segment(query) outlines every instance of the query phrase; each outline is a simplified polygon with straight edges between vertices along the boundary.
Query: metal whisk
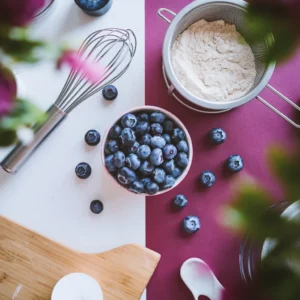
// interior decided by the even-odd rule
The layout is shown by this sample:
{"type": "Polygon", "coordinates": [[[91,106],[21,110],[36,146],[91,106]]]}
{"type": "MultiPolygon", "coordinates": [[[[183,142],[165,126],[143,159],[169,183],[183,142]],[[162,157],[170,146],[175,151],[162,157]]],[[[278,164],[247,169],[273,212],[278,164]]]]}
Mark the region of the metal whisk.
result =
{"type": "Polygon", "coordinates": [[[72,69],[63,88],[55,103],[51,106],[47,112],[47,120],[42,124],[36,125],[33,127],[35,134],[34,139],[30,145],[24,146],[20,141],[2,162],[1,165],[4,170],[10,173],[16,173],[38,147],[46,138],[66,117],[73,109],[93,95],[101,90],[107,85],[111,84],[123,75],[130,65],[136,51],[137,42],[135,34],[130,30],[112,28],[97,31],[88,36],[82,44],[77,54],[82,59],[94,63],[99,63],[103,69],[103,74],[97,83],[90,83],[84,76],[77,67],[72,69]]]}

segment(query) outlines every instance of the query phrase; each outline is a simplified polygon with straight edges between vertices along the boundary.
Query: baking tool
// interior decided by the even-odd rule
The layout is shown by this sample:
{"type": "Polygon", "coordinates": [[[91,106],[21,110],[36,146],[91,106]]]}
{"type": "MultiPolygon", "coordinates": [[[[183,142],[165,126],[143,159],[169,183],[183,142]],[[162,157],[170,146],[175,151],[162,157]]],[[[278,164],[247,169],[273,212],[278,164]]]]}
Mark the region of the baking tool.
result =
{"type": "Polygon", "coordinates": [[[182,279],[186,285],[192,293],[195,299],[198,300],[199,296],[205,296],[212,300],[221,300],[222,292],[224,288],[220,283],[210,268],[203,260],[196,258],[191,258],[184,262],[181,268],[180,273],[182,279]]]}
{"type": "MultiPolygon", "coordinates": [[[[105,166],[105,144],[108,138],[108,135],[111,128],[122,116],[128,113],[135,113],[145,111],[160,111],[164,113],[167,117],[169,119],[175,122],[185,132],[186,136],[186,140],[188,144],[189,148],[189,164],[182,173],[179,178],[177,178],[175,183],[172,188],[160,191],[153,195],[145,194],[148,196],[156,196],[168,192],[173,189],[182,182],[188,173],[190,169],[192,163],[193,157],[193,147],[192,140],[187,129],[183,123],[179,120],[177,116],[166,110],[159,107],[153,106],[142,106],[133,108],[121,114],[111,125],[107,130],[101,142],[101,152],[103,165],[105,166]]],[[[132,192],[131,192],[126,188],[117,182],[112,175],[108,171],[106,167],[104,168],[110,178],[117,184],[132,195],[136,195],[132,192]]]]}
{"type": "Polygon", "coordinates": [[[99,254],[92,254],[80,253],[65,247],[17,224],[1,216],[0,219],[0,300],[11,300],[14,295],[19,294],[15,299],[21,299],[28,300],[32,299],[49,300],[55,284],[63,277],[68,274],[76,272],[84,273],[96,279],[102,288],[105,300],[135,300],[140,298],[154,271],[160,259],[160,255],[155,252],[141,246],[135,245],[125,245],[107,252],[99,254]]]}
{"type": "Polygon", "coordinates": [[[248,4],[241,0],[195,0],[184,8],[177,14],[167,8],[162,8],[158,10],[158,15],[164,20],[170,24],[165,37],[163,47],[163,73],[165,81],[167,85],[169,94],[171,95],[182,104],[195,111],[212,114],[221,113],[245,104],[255,98],[257,99],[281,117],[297,128],[300,128],[300,125],[296,123],[277,109],[258,94],[266,87],[300,112],[300,107],[298,106],[268,83],[275,69],[275,62],[267,63],[266,59],[269,47],[275,41],[272,33],[262,41],[251,45],[255,58],[256,69],[257,73],[253,87],[246,95],[235,100],[226,102],[219,102],[198,98],[185,89],[176,76],[173,69],[171,59],[171,49],[178,35],[192,24],[201,19],[209,21],[223,20],[229,23],[236,25],[237,30],[244,36],[247,36],[246,16],[248,4]],[[167,13],[174,17],[172,21],[163,13],[167,13]]]}
{"type": "Polygon", "coordinates": [[[75,0],[75,2],[82,10],[84,12],[89,15],[94,16],[100,16],[105,14],[109,11],[112,6],[112,4],[113,0],[89,0],[84,2],[81,0],[75,0]],[[95,7],[93,8],[91,8],[91,1],[95,7]]]}
{"type": "Polygon", "coordinates": [[[9,173],[16,173],[38,147],[46,138],[66,117],[71,111],[81,103],[89,98],[102,89],[103,87],[112,83],[121,77],[126,71],[130,65],[136,51],[136,38],[134,33],[130,30],[113,28],[96,31],[87,37],[79,49],[78,54],[83,60],[87,60],[93,63],[99,63],[104,70],[102,77],[96,84],[89,83],[79,71],[76,67],[72,69],[62,90],[56,101],[49,109],[47,113],[47,119],[44,123],[34,126],[35,137],[31,145],[25,146],[20,141],[15,147],[1,163],[2,168],[9,173]]]}

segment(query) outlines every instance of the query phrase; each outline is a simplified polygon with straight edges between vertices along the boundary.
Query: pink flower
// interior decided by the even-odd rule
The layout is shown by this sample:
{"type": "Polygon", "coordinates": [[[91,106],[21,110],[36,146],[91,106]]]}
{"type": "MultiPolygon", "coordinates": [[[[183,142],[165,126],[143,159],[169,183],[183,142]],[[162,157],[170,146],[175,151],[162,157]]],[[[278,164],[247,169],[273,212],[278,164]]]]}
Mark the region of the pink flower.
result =
{"type": "Polygon", "coordinates": [[[28,24],[34,17],[37,13],[45,4],[45,0],[0,0],[0,23],[7,24],[13,26],[24,26],[28,24]]]}
{"type": "Polygon", "coordinates": [[[3,67],[0,66],[0,117],[1,117],[9,113],[13,107],[16,96],[17,91],[17,87],[15,79],[11,72],[7,69],[3,67]]]}
{"type": "Polygon", "coordinates": [[[104,71],[104,70],[97,62],[93,63],[90,61],[85,60],[78,56],[76,52],[74,51],[65,51],[62,56],[61,56],[57,62],[57,68],[59,69],[65,64],[85,76],[86,79],[92,83],[96,83],[100,81],[103,75],[104,71]]]}

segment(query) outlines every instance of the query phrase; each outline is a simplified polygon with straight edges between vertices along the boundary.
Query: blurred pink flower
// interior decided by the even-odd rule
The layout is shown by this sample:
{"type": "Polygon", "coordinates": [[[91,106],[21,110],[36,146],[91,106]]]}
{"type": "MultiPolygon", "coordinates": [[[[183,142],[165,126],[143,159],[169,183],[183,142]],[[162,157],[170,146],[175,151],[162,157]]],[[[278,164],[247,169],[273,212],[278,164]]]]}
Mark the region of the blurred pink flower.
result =
{"type": "Polygon", "coordinates": [[[37,13],[45,4],[45,0],[0,0],[0,23],[4,23],[13,26],[24,26],[28,24],[34,17],[37,13]]]}
{"type": "Polygon", "coordinates": [[[62,56],[61,56],[57,62],[57,68],[60,69],[63,65],[67,65],[73,69],[81,73],[86,79],[92,83],[97,83],[102,78],[104,71],[104,69],[97,63],[93,63],[89,61],[83,59],[79,56],[77,54],[75,51],[65,51],[62,56]]]}
{"type": "Polygon", "coordinates": [[[17,89],[17,87],[15,79],[11,72],[3,67],[0,66],[0,117],[1,117],[10,112],[13,107],[14,101],[16,97],[17,89]]]}

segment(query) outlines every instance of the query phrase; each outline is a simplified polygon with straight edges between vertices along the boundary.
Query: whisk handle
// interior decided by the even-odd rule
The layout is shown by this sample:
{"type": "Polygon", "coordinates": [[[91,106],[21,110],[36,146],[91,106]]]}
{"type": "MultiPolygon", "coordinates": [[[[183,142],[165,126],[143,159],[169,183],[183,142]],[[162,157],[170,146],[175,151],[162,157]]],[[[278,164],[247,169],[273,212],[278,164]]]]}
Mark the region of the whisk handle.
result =
{"type": "Polygon", "coordinates": [[[18,172],[23,165],[40,145],[55,128],[64,120],[67,115],[66,113],[59,109],[56,105],[52,105],[47,112],[47,119],[43,123],[33,127],[34,133],[34,140],[30,144],[26,146],[19,141],[14,148],[6,157],[1,163],[2,168],[7,172],[14,174],[18,172]]]}

